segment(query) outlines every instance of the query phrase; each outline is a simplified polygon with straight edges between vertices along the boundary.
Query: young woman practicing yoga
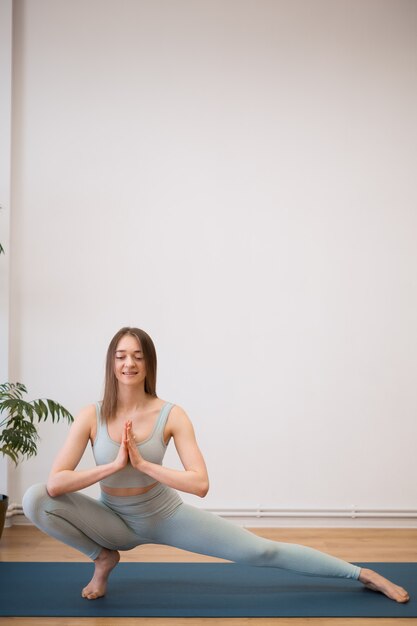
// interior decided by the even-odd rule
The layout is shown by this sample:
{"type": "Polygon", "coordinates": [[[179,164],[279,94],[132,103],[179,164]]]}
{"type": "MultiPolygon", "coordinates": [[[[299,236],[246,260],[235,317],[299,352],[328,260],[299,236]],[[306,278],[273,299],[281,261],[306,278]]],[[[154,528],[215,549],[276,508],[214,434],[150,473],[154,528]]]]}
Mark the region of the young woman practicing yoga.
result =
{"type": "Polygon", "coordinates": [[[43,531],[82,552],[95,562],[95,570],[92,579],[82,591],[82,597],[95,599],[105,594],[109,574],[119,561],[119,550],[128,550],[141,544],[151,543],[166,544],[190,551],[255,566],[276,567],[307,575],[348,578],[356,580],[398,602],[405,602],[410,598],[406,591],[373,571],[359,567],[308,547],[264,539],[220,517],[182,502],[177,490],[205,497],[209,484],[205,462],[196,441],[192,424],[182,408],[160,399],[156,394],[156,352],[151,338],[143,330],[125,327],[113,337],[107,352],[105,388],[103,401],[82,410],[72,425],[66,442],[56,458],[46,485],[38,484],[28,489],[22,502],[26,516],[43,531]],[[184,469],[176,470],[162,466],[163,455],[172,437],[184,469]],[[85,470],[75,470],[90,440],[97,467],[85,470]],[[78,492],[99,481],[101,488],[100,500],[96,500],[78,492]]]}

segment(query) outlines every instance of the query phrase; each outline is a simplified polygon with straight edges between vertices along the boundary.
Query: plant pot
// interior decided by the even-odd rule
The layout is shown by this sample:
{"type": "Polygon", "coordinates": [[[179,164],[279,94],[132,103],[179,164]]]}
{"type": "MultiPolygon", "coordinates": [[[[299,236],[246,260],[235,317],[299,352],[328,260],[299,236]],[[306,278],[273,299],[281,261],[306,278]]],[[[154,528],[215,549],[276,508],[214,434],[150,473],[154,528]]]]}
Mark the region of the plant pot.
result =
{"type": "Polygon", "coordinates": [[[0,539],[2,534],[2,533],[4,526],[9,500],[8,496],[0,494],[0,539]]]}

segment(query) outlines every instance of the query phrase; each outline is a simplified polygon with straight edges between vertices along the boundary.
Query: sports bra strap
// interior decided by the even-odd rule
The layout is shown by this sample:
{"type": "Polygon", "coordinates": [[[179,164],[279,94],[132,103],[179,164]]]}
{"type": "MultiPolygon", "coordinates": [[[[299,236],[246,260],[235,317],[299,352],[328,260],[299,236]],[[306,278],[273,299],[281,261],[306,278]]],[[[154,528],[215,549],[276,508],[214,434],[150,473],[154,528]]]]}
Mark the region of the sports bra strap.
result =
{"type": "Polygon", "coordinates": [[[166,403],[163,407],[157,422],[154,433],[163,435],[163,431],[165,426],[171,409],[174,405],[171,403],[166,403]]]}
{"type": "Polygon", "coordinates": [[[102,425],[101,408],[101,402],[96,402],[96,409],[97,427],[97,435],[102,425]]]}

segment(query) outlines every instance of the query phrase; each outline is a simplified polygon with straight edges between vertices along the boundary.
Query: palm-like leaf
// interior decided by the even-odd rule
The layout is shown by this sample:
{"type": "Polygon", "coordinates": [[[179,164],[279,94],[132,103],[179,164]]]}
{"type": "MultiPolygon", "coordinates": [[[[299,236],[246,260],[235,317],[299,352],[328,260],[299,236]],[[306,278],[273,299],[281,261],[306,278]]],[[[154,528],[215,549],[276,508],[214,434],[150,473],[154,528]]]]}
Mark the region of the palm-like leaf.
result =
{"type": "Polygon", "coordinates": [[[10,457],[16,465],[24,457],[28,458],[37,454],[37,443],[39,438],[35,424],[50,419],[54,422],[63,419],[71,423],[73,418],[69,411],[55,401],[48,399],[40,399],[29,401],[23,400],[23,395],[27,393],[26,387],[20,383],[5,383],[0,385],[0,416],[5,412],[6,417],[0,420],[0,452],[10,457]]]}

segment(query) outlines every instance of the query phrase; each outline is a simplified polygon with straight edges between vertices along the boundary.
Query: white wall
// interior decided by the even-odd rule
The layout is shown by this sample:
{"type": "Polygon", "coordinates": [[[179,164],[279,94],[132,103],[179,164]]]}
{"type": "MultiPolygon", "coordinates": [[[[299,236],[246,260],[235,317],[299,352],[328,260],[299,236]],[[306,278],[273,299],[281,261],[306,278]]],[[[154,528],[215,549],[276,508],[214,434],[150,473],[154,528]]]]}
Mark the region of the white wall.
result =
{"type": "MultiPolygon", "coordinates": [[[[11,176],[11,125],[12,91],[12,0],[0,0],[0,243],[4,251],[9,253],[11,176]]],[[[0,254],[0,382],[8,380],[9,356],[9,255],[0,254]]],[[[7,494],[8,480],[7,482],[8,466],[7,458],[0,456],[0,494],[7,494]]],[[[0,414],[0,424],[3,419],[0,414]]]]}
{"type": "MultiPolygon", "coordinates": [[[[27,383],[31,396],[48,395],[75,411],[101,396],[105,352],[111,336],[124,324],[141,326],[155,339],[159,358],[159,396],[182,405],[193,419],[210,471],[212,490],[201,507],[357,507],[415,508],[417,376],[416,117],[416,3],[405,0],[228,0],[15,0],[14,47],[11,369],[14,379],[27,383]]],[[[40,455],[11,473],[10,492],[17,502],[31,482],[44,480],[67,427],[43,427],[40,455]]],[[[167,463],[176,463],[172,450],[167,463]]]]}

